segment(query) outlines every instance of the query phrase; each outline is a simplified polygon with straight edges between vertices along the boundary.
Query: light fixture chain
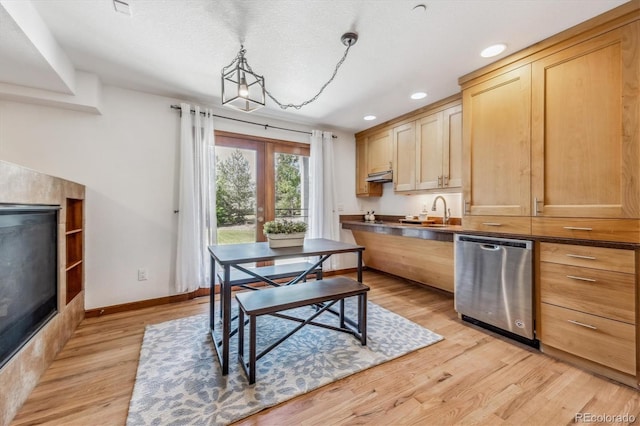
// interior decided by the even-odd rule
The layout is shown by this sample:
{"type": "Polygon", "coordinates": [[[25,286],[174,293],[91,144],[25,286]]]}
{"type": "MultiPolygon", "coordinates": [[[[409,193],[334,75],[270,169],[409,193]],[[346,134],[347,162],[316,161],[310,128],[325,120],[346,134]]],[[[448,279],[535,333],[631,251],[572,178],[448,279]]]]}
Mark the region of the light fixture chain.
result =
{"type": "MultiPolygon", "coordinates": [[[[263,81],[258,81],[258,82],[264,91],[275,103],[279,105],[281,109],[285,109],[290,108],[300,109],[306,105],[315,101],[323,92],[328,85],[333,81],[337,74],[339,69],[345,60],[352,45],[353,44],[348,44],[343,55],[339,62],[337,63],[333,73],[329,80],[323,85],[315,96],[299,104],[284,104],[277,100],[264,86],[263,81]]],[[[253,73],[252,69],[245,59],[245,63],[248,70],[253,73]]]]}
{"type": "Polygon", "coordinates": [[[238,53],[232,62],[228,65],[222,68],[222,74],[224,74],[228,68],[232,67],[236,62],[239,62],[246,52],[246,51],[243,46],[242,44],[241,47],[238,53]]]}

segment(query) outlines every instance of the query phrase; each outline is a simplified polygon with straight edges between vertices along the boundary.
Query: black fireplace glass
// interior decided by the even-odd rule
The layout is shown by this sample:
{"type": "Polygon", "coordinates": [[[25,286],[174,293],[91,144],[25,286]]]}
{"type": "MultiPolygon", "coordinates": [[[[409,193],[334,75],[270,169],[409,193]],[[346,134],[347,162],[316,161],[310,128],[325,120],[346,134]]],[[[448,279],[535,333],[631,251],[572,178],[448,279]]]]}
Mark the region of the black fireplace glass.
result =
{"type": "Polygon", "coordinates": [[[59,206],[43,205],[22,205],[0,204],[0,369],[33,336],[57,313],[58,271],[58,220],[59,206]]]}

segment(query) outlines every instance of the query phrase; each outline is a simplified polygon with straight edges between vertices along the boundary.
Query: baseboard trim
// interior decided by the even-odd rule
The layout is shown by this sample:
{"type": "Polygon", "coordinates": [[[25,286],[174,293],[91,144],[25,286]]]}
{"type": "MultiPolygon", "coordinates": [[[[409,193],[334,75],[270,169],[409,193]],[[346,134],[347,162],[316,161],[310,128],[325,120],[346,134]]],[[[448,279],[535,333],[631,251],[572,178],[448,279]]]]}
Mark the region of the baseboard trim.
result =
{"type": "MultiPolygon", "coordinates": [[[[200,288],[191,292],[158,298],[139,301],[90,309],[85,311],[85,318],[91,318],[128,311],[136,310],[161,305],[186,301],[196,298],[210,295],[210,288],[200,288]]],[[[357,268],[349,268],[336,271],[328,271],[324,273],[324,276],[340,275],[357,272],[357,268]]],[[[215,294],[219,293],[219,287],[214,288],[215,294]]]]}

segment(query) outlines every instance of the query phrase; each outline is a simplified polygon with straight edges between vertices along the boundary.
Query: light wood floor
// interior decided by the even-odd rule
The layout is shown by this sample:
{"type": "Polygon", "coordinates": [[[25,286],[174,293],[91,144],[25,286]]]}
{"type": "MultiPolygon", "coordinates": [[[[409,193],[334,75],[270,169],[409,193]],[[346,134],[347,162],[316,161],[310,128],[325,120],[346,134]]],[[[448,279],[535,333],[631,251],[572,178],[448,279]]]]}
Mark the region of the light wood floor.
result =
{"type": "MultiPolygon", "coordinates": [[[[365,272],[365,282],[371,287],[370,300],[444,336],[444,341],[336,382],[245,419],[239,423],[243,425],[418,424],[476,424],[547,425],[572,423],[577,412],[597,415],[631,415],[640,420],[640,392],[596,376],[462,322],[455,315],[452,297],[384,274],[365,272]]],[[[13,421],[13,425],[39,424],[60,425],[124,425],[133,387],[142,337],[146,325],[204,312],[208,310],[208,297],[185,302],[84,320],[56,359],[13,421]]]]}

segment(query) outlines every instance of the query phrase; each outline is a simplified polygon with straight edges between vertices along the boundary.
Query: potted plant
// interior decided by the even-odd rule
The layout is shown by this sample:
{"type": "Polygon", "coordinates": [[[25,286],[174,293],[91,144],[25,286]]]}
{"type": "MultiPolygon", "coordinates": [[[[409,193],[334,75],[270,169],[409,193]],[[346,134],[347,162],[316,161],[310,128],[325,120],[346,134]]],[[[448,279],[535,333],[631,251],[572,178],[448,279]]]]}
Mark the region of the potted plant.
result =
{"type": "Polygon", "coordinates": [[[288,247],[295,246],[302,246],[304,242],[304,238],[307,228],[307,224],[302,221],[294,221],[283,219],[266,222],[263,226],[263,232],[266,236],[269,242],[269,246],[272,248],[288,247]]]}

